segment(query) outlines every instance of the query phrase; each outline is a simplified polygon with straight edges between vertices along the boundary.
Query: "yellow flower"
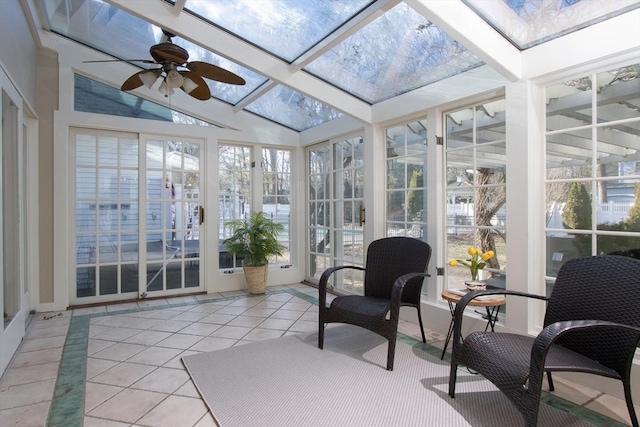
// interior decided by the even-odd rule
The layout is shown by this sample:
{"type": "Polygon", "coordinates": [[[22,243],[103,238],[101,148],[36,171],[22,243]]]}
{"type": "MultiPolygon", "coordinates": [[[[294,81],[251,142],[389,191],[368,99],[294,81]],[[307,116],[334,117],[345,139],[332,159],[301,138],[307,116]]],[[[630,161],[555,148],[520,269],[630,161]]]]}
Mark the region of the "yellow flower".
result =
{"type": "Polygon", "coordinates": [[[483,261],[486,261],[494,257],[495,253],[494,252],[490,250],[490,251],[485,252],[482,256],[483,261]]]}
{"type": "Polygon", "coordinates": [[[485,268],[487,261],[495,256],[495,252],[491,250],[487,251],[483,254],[480,249],[470,246],[466,249],[470,257],[471,258],[465,259],[454,259],[449,262],[448,266],[454,267],[462,265],[470,269],[471,276],[472,280],[477,280],[479,271],[485,268]]]}

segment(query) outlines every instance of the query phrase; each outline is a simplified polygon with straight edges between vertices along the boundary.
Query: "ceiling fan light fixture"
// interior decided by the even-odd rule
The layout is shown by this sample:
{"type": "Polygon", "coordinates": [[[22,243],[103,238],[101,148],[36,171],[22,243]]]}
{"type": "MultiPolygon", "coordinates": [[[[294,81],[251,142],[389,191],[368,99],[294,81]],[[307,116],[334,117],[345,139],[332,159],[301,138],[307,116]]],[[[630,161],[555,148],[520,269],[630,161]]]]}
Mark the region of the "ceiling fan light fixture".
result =
{"type": "Polygon", "coordinates": [[[188,77],[185,77],[184,80],[182,87],[184,91],[188,94],[194,90],[198,87],[198,84],[192,80],[188,77]]]}
{"type": "Polygon", "coordinates": [[[162,70],[153,69],[155,70],[150,70],[139,75],[140,79],[147,88],[151,89],[153,85],[156,81],[160,75],[161,71],[162,70]]]}
{"type": "Polygon", "coordinates": [[[172,89],[178,88],[182,86],[184,82],[184,78],[183,77],[179,72],[174,69],[171,69],[167,74],[165,81],[168,87],[172,89]]]}
{"type": "Polygon", "coordinates": [[[170,87],[167,83],[167,78],[164,78],[162,82],[158,89],[158,91],[166,97],[173,95],[174,91],[172,87],[170,87]]]}

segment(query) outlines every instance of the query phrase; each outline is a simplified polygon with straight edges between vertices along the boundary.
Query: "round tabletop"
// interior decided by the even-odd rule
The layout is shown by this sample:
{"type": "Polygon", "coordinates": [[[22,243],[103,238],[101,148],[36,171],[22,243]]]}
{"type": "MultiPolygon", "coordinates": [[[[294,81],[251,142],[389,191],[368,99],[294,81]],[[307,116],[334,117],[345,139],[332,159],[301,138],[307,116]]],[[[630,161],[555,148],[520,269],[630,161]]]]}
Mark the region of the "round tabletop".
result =
{"type": "MultiPolygon", "coordinates": [[[[499,306],[505,304],[507,298],[503,295],[491,295],[489,296],[480,297],[483,299],[475,299],[471,300],[468,304],[470,306],[479,306],[484,307],[499,306]]],[[[463,296],[456,293],[451,292],[447,290],[444,290],[441,295],[443,299],[449,302],[456,304],[460,301],[463,296]]]]}

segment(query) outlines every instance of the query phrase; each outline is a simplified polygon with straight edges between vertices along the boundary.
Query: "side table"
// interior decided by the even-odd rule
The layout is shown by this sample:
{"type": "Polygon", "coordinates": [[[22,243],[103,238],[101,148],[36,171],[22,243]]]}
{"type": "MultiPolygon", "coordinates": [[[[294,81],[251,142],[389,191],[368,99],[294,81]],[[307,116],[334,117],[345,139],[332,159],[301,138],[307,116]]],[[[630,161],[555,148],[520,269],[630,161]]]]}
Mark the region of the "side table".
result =
{"type": "MultiPolygon", "coordinates": [[[[468,303],[468,306],[485,307],[487,314],[487,323],[485,327],[485,333],[490,327],[492,332],[494,331],[494,326],[498,318],[500,307],[505,304],[506,300],[505,295],[490,295],[488,296],[480,297],[473,300],[468,303]]],[[[441,361],[443,359],[454,329],[454,320],[455,306],[460,300],[464,296],[445,289],[441,295],[443,299],[447,301],[452,316],[441,357],[441,361]]]]}

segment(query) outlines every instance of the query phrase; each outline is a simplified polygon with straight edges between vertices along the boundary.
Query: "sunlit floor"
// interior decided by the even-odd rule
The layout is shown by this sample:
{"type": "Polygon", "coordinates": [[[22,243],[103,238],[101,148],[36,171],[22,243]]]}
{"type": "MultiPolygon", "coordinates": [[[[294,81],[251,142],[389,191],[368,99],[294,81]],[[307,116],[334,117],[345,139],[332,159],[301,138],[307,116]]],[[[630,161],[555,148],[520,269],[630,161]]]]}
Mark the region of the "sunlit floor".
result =
{"type": "MultiPolygon", "coordinates": [[[[199,427],[216,425],[181,363],[181,356],[225,348],[254,341],[313,331],[317,328],[317,289],[301,284],[269,288],[267,295],[251,296],[242,292],[233,292],[143,301],[49,313],[38,313],[31,324],[26,338],[0,382],[0,425],[4,426],[142,426],[199,427]]],[[[556,403],[573,411],[578,410],[597,426],[618,426],[630,423],[625,401],[556,378],[556,403]]],[[[411,338],[421,340],[419,326],[402,320],[398,331],[411,338]]],[[[428,344],[442,348],[444,335],[427,330],[428,344]]]]}

